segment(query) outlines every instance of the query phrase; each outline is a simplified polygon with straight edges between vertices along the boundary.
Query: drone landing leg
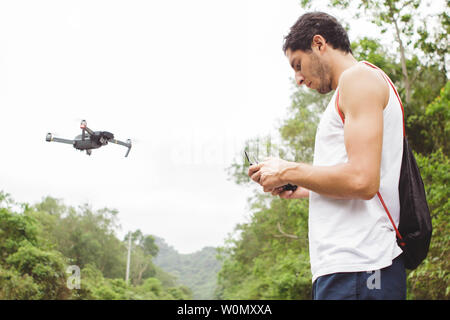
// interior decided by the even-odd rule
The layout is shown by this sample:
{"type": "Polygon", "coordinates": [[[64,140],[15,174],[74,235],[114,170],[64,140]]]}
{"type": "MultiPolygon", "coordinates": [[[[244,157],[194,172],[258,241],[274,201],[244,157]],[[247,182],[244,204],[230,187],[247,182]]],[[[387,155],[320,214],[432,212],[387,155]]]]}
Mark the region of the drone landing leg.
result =
{"type": "Polygon", "coordinates": [[[89,155],[90,156],[92,152],[91,150],[86,150],[87,155],[89,155]]]}

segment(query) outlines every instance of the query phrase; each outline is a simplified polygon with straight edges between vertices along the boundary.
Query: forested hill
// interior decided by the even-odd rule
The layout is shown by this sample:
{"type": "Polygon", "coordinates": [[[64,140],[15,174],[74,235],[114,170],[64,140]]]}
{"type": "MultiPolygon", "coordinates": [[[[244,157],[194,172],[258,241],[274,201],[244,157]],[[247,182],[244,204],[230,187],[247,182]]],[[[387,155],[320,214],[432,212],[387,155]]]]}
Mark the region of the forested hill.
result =
{"type": "Polygon", "coordinates": [[[156,245],[159,247],[159,251],[153,263],[165,271],[176,276],[179,284],[189,287],[192,291],[194,299],[208,300],[214,298],[214,291],[216,287],[216,282],[217,274],[220,269],[220,263],[216,258],[216,248],[212,247],[205,247],[201,250],[190,254],[181,254],[172,247],[166,243],[164,239],[154,236],[156,245]]]}
{"type": "Polygon", "coordinates": [[[33,205],[15,202],[8,194],[0,190],[0,300],[68,299],[105,300],[177,300],[193,299],[188,287],[178,285],[172,276],[154,265],[153,261],[158,249],[152,236],[144,234],[139,230],[129,233],[123,240],[116,237],[116,231],[119,227],[116,210],[106,208],[94,210],[88,205],[82,205],[77,208],[65,205],[61,200],[50,197],[46,197],[40,202],[33,205]],[[127,267],[128,246],[131,242],[131,247],[129,269],[127,267]],[[130,271],[126,282],[126,270],[130,271]]]}

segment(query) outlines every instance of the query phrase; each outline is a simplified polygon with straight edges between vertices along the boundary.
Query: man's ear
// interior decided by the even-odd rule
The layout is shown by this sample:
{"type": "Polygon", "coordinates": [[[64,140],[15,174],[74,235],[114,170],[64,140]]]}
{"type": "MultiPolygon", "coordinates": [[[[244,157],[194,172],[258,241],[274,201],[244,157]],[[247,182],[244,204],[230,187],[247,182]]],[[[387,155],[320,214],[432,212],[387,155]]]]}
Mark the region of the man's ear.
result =
{"type": "Polygon", "coordinates": [[[324,36],[318,35],[314,35],[312,41],[311,47],[312,49],[315,48],[320,52],[324,52],[323,51],[326,47],[327,44],[325,38],[322,37],[324,36]]]}

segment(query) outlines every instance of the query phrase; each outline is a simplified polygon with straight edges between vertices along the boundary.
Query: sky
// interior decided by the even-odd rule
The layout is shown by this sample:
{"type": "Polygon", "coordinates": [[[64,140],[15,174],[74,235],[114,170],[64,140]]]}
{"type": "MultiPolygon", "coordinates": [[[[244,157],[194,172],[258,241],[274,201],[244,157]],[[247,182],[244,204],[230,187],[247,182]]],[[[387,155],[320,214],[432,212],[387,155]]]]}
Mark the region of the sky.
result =
{"type": "MultiPolygon", "coordinates": [[[[119,210],[120,237],[130,230],[140,229],[144,234],[152,234],[162,238],[181,253],[190,253],[207,246],[221,246],[237,224],[248,221],[249,211],[247,200],[253,189],[248,186],[239,186],[229,179],[226,170],[236,159],[241,159],[245,140],[258,136],[276,135],[278,122],[286,116],[292,92],[292,71],[281,49],[284,37],[291,26],[304,11],[297,0],[274,1],[266,0],[250,0],[78,1],[0,1],[0,94],[2,149],[0,168],[0,189],[8,193],[18,202],[37,203],[47,195],[60,199],[66,204],[77,206],[88,202],[95,210],[106,207],[119,210]],[[58,137],[71,139],[80,133],[79,125],[83,118],[92,130],[110,131],[120,140],[132,139],[133,145],[129,156],[125,158],[126,148],[112,144],[93,151],[90,157],[68,145],[45,142],[47,131],[58,137]]],[[[358,36],[358,32],[373,32],[374,26],[367,24],[350,29],[349,38],[358,36]]]]}

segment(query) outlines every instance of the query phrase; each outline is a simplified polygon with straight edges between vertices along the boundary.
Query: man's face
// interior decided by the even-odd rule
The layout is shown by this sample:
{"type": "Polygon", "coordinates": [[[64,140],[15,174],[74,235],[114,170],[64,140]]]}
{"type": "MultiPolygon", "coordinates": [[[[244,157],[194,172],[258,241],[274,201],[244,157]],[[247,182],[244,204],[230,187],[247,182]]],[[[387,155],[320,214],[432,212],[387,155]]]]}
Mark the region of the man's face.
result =
{"type": "Polygon", "coordinates": [[[332,91],[332,86],[330,70],[329,66],[315,51],[305,52],[301,50],[291,51],[293,50],[287,48],[286,55],[292,68],[294,69],[296,83],[300,86],[304,83],[308,88],[316,90],[321,94],[325,94],[332,91]]]}

